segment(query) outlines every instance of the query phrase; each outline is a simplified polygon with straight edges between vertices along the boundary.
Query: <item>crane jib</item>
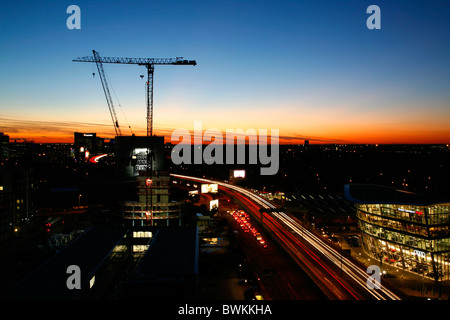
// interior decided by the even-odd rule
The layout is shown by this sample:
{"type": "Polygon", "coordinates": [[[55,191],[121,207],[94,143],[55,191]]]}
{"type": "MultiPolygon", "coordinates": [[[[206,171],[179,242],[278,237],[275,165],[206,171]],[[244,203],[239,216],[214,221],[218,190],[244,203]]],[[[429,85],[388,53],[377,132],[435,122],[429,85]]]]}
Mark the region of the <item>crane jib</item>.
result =
{"type": "Polygon", "coordinates": [[[83,57],[72,60],[75,62],[97,62],[108,63],[127,64],[150,65],[163,65],[167,64],[178,65],[195,65],[197,64],[195,60],[183,60],[179,58],[127,58],[105,57],[98,57],[98,60],[91,56],[86,56],[88,57],[83,57]]]}

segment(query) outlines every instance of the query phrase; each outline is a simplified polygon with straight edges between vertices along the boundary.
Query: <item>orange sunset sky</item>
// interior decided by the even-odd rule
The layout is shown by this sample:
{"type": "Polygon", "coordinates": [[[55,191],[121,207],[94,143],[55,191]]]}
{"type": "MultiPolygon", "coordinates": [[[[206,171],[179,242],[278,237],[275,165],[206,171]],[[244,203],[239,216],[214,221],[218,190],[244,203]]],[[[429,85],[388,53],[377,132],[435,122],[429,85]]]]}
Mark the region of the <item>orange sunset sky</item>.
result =
{"type": "MultiPolygon", "coordinates": [[[[194,121],[202,121],[203,130],[250,129],[279,129],[280,143],[303,144],[306,138],[313,144],[445,144],[450,143],[450,7],[447,1],[377,1],[381,11],[381,29],[368,29],[367,3],[359,1],[260,1],[154,2],[129,1],[125,8],[121,2],[90,1],[80,0],[77,4],[81,9],[82,20],[80,29],[69,29],[66,24],[66,3],[30,5],[26,1],[5,3],[2,8],[0,35],[6,50],[1,50],[0,71],[0,130],[14,140],[28,139],[38,143],[55,142],[73,142],[73,132],[95,132],[98,136],[109,139],[114,137],[113,125],[95,63],[72,62],[78,57],[91,56],[94,49],[103,57],[180,57],[197,61],[197,66],[155,66],[154,81],[154,134],[166,136],[166,143],[175,129],[185,128],[193,133],[194,121]]],[[[145,77],[145,66],[105,64],[105,69],[121,130],[123,135],[146,135],[146,112],[145,77]]]]}

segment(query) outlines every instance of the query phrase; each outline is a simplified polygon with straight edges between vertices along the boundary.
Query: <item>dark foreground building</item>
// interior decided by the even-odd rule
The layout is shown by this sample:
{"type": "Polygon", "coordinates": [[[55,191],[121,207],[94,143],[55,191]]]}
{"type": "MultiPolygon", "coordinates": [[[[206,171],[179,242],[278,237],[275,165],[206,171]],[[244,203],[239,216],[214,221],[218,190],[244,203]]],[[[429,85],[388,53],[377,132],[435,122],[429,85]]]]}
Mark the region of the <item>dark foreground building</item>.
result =
{"type": "Polygon", "coordinates": [[[198,269],[198,231],[196,227],[157,228],[153,227],[127,228],[123,227],[92,227],[26,277],[14,287],[2,295],[1,299],[23,300],[64,300],[139,299],[156,299],[165,300],[188,299],[196,299],[197,295],[198,269]]]}

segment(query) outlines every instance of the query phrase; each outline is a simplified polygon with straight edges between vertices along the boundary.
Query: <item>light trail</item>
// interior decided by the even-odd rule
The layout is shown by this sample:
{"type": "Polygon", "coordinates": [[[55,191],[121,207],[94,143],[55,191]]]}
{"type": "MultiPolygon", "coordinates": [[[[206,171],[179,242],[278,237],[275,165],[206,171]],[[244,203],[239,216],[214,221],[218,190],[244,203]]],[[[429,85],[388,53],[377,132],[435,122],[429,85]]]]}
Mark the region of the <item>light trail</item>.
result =
{"type": "MultiPolygon", "coordinates": [[[[329,260],[339,267],[350,277],[375,298],[379,300],[385,299],[382,295],[375,290],[369,289],[367,283],[368,274],[355,265],[345,257],[329,246],[315,235],[308,230],[302,227],[296,222],[292,220],[292,218],[281,212],[275,212],[274,214],[294,231],[305,239],[308,243],[314,247],[320,252],[329,260]]],[[[377,283],[382,291],[389,296],[390,292],[385,289],[380,283],[377,283]]],[[[399,299],[395,295],[391,295],[390,299],[399,299]]]]}
{"type": "MultiPolygon", "coordinates": [[[[397,300],[401,300],[398,296],[378,282],[374,283],[381,289],[370,289],[367,284],[368,274],[363,270],[324,241],[304,227],[298,222],[284,212],[273,211],[271,214],[292,231],[297,234],[309,245],[319,252],[329,261],[338,267],[347,275],[365,292],[377,300],[384,300],[388,299],[397,300]]],[[[174,174],[170,175],[174,177],[182,179],[193,180],[206,183],[213,183],[232,190],[244,195],[262,208],[273,210],[278,208],[268,201],[253,192],[241,187],[218,181],[207,179],[174,174]]],[[[313,256],[311,251],[307,250],[306,247],[301,245],[297,238],[287,232],[286,235],[298,245],[324,268],[327,272],[331,273],[317,258],[313,256]]],[[[343,285],[333,274],[332,276],[342,285],[343,285]]],[[[292,249],[291,245],[282,240],[292,249]]],[[[354,296],[344,285],[343,287],[347,290],[354,296]]],[[[267,214],[267,218],[272,215],[267,214]]]]}
{"type": "Polygon", "coordinates": [[[98,163],[99,160],[104,157],[108,155],[106,154],[101,154],[103,155],[99,155],[89,158],[89,161],[92,163],[98,163]]]}
{"type": "MultiPolygon", "coordinates": [[[[267,223],[267,219],[271,219],[272,223],[276,224],[278,229],[284,232],[284,237],[288,237],[291,243],[287,245],[292,248],[292,244],[296,244],[299,247],[311,257],[326,273],[321,275],[323,276],[322,280],[326,280],[331,285],[328,287],[334,287],[330,280],[326,278],[327,274],[333,278],[335,282],[339,283],[341,287],[355,299],[360,300],[356,295],[333,274],[329,268],[328,268],[322,263],[320,258],[310,250],[295,237],[290,233],[282,226],[278,222],[274,221],[272,217],[268,216],[266,218],[266,225],[267,223]]],[[[301,255],[298,250],[294,249],[297,257],[300,257],[301,255]]],[[[338,295],[343,295],[335,291],[334,293],[338,295]]],[[[287,241],[280,237],[285,244],[287,241]]]]}

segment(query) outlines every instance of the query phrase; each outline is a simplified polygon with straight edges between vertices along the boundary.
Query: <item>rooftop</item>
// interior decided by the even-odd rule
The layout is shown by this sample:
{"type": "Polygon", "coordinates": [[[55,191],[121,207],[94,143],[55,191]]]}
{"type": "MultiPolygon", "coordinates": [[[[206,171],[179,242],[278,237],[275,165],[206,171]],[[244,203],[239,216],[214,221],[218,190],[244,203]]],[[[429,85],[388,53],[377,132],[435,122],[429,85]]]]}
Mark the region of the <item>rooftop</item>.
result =
{"type": "Polygon", "coordinates": [[[5,298],[18,299],[71,299],[76,292],[67,288],[66,282],[71,273],[67,274],[67,268],[71,265],[76,265],[80,267],[81,273],[81,284],[85,283],[89,280],[105,258],[125,235],[128,230],[121,228],[97,227],[92,227],[66,247],[61,251],[48,260],[25,278],[11,290],[5,294],[5,298]]]}
{"type": "Polygon", "coordinates": [[[296,202],[300,204],[309,211],[309,213],[315,216],[322,217],[336,217],[354,215],[356,214],[353,204],[348,201],[340,195],[336,194],[300,194],[295,196],[296,202]]]}
{"type": "MultiPolygon", "coordinates": [[[[65,300],[76,299],[80,290],[72,290],[68,288],[66,283],[72,272],[67,273],[67,268],[72,265],[79,266],[81,275],[81,288],[88,288],[89,281],[95,276],[100,275],[103,285],[109,281],[113,281],[115,277],[107,259],[116,246],[124,241],[128,244],[126,235],[141,228],[131,228],[110,226],[95,226],[87,230],[58,253],[44,263],[22,280],[10,290],[3,294],[1,298],[27,300],[38,299],[65,300]],[[105,272],[111,279],[106,280],[104,276],[105,272]],[[108,265],[105,270],[104,265],[108,265]]],[[[133,278],[135,282],[140,283],[145,286],[150,282],[174,278],[186,279],[192,276],[194,280],[198,273],[198,248],[197,229],[193,227],[149,227],[144,230],[153,230],[153,239],[133,278]]],[[[184,288],[179,286],[175,289],[181,292],[184,288]]],[[[115,259],[113,264],[120,265],[119,261],[115,259]]],[[[144,292],[149,289],[143,286],[144,292]]]]}
{"type": "Polygon", "coordinates": [[[420,194],[401,190],[391,187],[369,184],[346,184],[344,187],[345,196],[347,200],[354,203],[363,204],[383,203],[384,204],[402,204],[409,205],[426,206],[446,203],[450,204],[450,194],[448,198],[435,197],[428,195],[420,194]]]}
{"type": "Polygon", "coordinates": [[[198,266],[196,256],[191,253],[198,251],[198,245],[197,232],[195,232],[195,227],[181,227],[179,228],[160,228],[154,236],[154,240],[141,263],[140,267],[137,272],[137,278],[144,279],[189,275],[198,273],[198,266]]]}

